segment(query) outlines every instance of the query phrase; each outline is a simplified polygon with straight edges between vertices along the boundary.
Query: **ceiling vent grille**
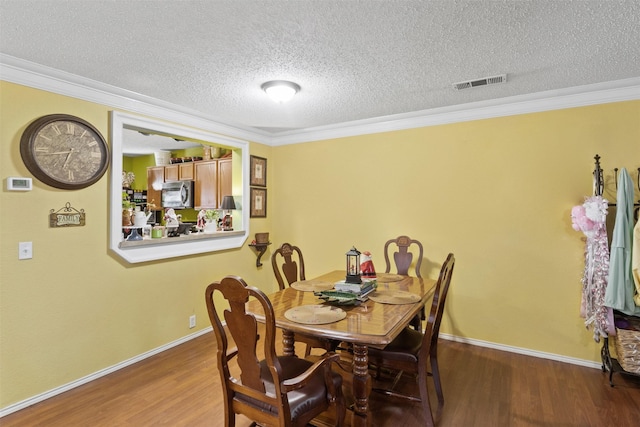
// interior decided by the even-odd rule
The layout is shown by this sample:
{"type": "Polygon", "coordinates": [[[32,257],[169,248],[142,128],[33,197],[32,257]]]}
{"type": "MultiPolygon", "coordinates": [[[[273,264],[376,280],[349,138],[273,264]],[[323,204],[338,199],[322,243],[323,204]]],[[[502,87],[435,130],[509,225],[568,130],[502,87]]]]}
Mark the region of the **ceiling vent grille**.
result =
{"type": "Polygon", "coordinates": [[[506,73],[501,75],[487,77],[479,79],[461,82],[455,83],[453,85],[454,89],[459,90],[477,87],[495,84],[506,83],[507,79],[506,73]]]}

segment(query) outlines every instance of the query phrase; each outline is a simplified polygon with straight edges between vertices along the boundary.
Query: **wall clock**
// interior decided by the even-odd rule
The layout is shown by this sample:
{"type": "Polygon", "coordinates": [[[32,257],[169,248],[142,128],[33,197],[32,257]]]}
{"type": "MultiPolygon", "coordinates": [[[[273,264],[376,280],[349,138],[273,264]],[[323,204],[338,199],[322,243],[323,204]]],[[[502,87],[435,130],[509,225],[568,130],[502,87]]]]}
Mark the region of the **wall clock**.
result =
{"type": "Polygon", "coordinates": [[[20,145],[21,156],[28,170],[39,180],[46,184],[56,188],[73,190],[87,187],[98,181],[107,170],[110,156],[108,147],[104,138],[96,128],[83,119],[68,114],[53,114],[38,118],[27,126],[21,138],[20,145]]]}

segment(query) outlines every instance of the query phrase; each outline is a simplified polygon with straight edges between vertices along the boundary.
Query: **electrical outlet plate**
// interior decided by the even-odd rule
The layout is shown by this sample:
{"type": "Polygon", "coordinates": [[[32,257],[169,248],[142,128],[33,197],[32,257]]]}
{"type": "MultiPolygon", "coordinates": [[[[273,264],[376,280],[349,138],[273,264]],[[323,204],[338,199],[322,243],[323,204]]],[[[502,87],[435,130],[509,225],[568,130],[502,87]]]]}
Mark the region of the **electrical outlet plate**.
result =
{"type": "Polygon", "coordinates": [[[189,328],[194,328],[196,325],[196,315],[191,315],[189,318],[189,328]]]}
{"type": "Polygon", "coordinates": [[[32,259],[33,257],[33,251],[32,242],[19,242],[19,259],[21,260],[28,259],[32,259]]]}

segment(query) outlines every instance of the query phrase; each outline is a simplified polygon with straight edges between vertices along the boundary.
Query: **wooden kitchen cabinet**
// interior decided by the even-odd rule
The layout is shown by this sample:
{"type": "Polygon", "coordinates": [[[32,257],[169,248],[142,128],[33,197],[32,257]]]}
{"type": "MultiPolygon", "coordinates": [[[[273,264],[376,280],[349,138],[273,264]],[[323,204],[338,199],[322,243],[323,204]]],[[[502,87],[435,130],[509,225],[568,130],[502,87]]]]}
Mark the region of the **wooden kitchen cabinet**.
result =
{"type": "Polygon", "coordinates": [[[194,203],[195,209],[218,209],[221,205],[223,196],[232,194],[232,159],[229,158],[195,162],[194,167],[195,182],[194,191],[194,203]]]}
{"type": "Polygon", "coordinates": [[[165,182],[178,181],[179,179],[179,171],[178,164],[174,164],[170,165],[164,166],[165,172],[164,171],[164,176],[165,182]]]}
{"type": "Polygon", "coordinates": [[[147,202],[155,204],[154,210],[160,210],[162,203],[161,196],[162,186],[165,181],[165,166],[156,166],[154,167],[147,167],[147,202]]]}
{"type": "Polygon", "coordinates": [[[209,161],[204,161],[196,162],[194,166],[195,179],[194,192],[194,206],[196,210],[203,209],[214,209],[218,208],[218,189],[217,185],[218,164],[217,160],[211,160],[209,161]]]}
{"type": "Polygon", "coordinates": [[[226,158],[222,159],[218,159],[218,199],[217,197],[218,206],[221,206],[223,197],[227,195],[232,195],[232,158],[226,158]]]}
{"type": "Polygon", "coordinates": [[[178,164],[179,168],[179,180],[188,180],[192,181],[195,179],[194,168],[194,164],[193,162],[190,162],[186,163],[178,164]]]}
{"type": "Polygon", "coordinates": [[[164,166],[165,170],[164,175],[165,182],[175,181],[182,180],[194,180],[194,163],[192,162],[185,163],[175,164],[164,166]]]}

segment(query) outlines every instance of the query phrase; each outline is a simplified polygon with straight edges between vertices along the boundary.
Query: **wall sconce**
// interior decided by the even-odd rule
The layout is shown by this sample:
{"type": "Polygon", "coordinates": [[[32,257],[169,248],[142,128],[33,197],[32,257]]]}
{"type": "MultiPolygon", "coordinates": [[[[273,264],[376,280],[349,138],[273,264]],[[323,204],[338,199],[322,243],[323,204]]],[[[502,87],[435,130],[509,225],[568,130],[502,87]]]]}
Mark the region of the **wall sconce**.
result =
{"type": "Polygon", "coordinates": [[[237,209],[234,201],[233,196],[224,196],[222,201],[221,208],[224,213],[222,224],[222,231],[233,231],[231,211],[237,209]]]}
{"type": "Polygon", "coordinates": [[[347,283],[361,284],[362,282],[360,272],[360,252],[353,246],[346,254],[346,271],[347,273],[345,281],[347,283]]]}
{"type": "Polygon", "coordinates": [[[293,82],[281,80],[272,81],[266,82],[260,87],[272,100],[276,102],[281,103],[287,102],[292,99],[295,94],[301,89],[299,85],[293,82]]]}

